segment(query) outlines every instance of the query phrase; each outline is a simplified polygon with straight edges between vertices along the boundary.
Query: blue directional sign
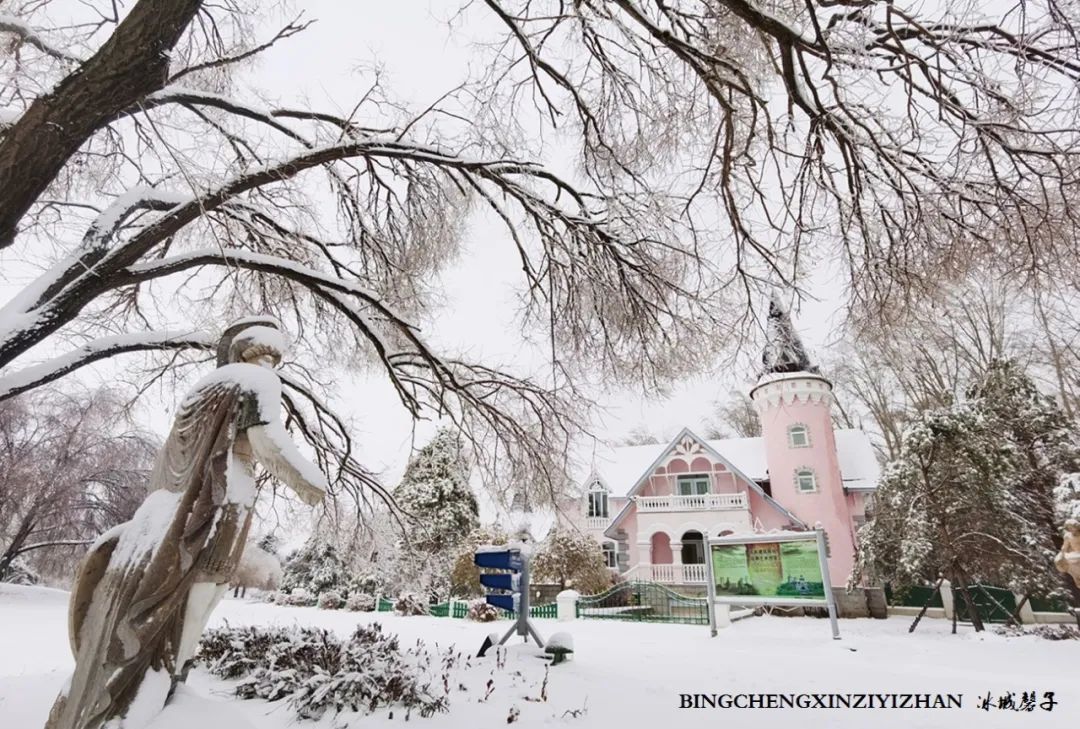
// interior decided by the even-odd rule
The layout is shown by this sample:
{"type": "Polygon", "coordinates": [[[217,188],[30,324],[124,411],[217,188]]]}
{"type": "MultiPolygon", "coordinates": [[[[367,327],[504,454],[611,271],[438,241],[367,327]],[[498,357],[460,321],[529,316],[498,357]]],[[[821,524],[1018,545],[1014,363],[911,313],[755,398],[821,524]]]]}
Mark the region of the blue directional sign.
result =
{"type": "Polygon", "coordinates": [[[516,574],[480,574],[480,582],[482,586],[498,590],[515,591],[519,591],[520,576],[516,574]]]}
{"type": "MultiPolygon", "coordinates": [[[[514,624],[499,641],[498,645],[504,644],[514,633],[527,639],[531,637],[540,647],[544,645],[538,633],[529,620],[529,562],[528,549],[508,546],[504,548],[481,547],[474,555],[474,564],[481,569],[501,570],[497,574],[485,573],[480,574],[480,583],[489,592],[485,597],[486,603],[517,615],[514,624]]],[[[490,635],[477,655],[481,657],[495,643],[490,635]]]]}
{"type": "Polygon", "coordinates": [[[520,551],[516,549],[509,549],[505,551],[482,551],[475,553],[474,560],[474,564],[478,567],[496,569],[504,569],[518,571],[522,570],[523,564],[522,557],[520,551]]]}
{"type": "Polygon", "coordinates": [[[486,603],[510,612],[517,612],[519,597],[515,594],[490,594],[485,597],[486,603]]]}

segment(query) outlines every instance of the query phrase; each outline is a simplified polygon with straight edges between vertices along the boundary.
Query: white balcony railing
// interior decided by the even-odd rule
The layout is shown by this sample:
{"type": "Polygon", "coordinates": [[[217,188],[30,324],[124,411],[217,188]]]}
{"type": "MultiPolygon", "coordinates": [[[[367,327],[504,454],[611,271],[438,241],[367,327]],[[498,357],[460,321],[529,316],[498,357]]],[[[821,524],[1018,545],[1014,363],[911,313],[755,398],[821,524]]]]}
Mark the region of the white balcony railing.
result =
{"type": "Polygon", "coordinates": [[[628,573],[632,579],[640,579],[667,584],[704,584],[706,580],[706,564],[643,564],[636,567],[628,573]]]}
{"type": "Polygon", "coordinates": [[[602,517],[588,516],[585,521],[587,529],[605,529],[611,521],[608,517],[602,517]]]}
{"type": "Polygon", "coordinates": [[[737,493],[688,495],[652,496],[636,497],[637,508],[639,512],[669,512],[719,510],[741,510],[749,508],[745,493],[737,493]]]}

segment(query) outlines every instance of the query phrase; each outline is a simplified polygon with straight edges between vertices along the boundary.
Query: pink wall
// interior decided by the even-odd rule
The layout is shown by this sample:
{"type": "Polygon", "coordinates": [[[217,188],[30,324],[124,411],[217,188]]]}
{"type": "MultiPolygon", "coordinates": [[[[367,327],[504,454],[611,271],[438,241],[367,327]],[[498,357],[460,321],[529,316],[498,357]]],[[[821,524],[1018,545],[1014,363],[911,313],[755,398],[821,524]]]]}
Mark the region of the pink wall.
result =
{"type": "Polygon", "coordinates": [[[668,535],[661,533],[657,533],[652,536],[651,541],[650,564],[673,564],[673,554],[668,535]]]}
{"type": "Polygon", "coordinates": [[[843,491],[829,404],[830,395],[824,392],[825,380],[810,376],[770,383],[754,392],[756,401],[768,396],[771,403],[760,409],[772,496],[809,526],[819,523],[824,527],[829,538],[830,554],[830,575],[834,586],[844,586],[853,566],[855,550],[851,514],[852,503],[843,491]],[[817,492],[807,493],[798,491],[795,481],[795,472],[804,466],[814,470],[817,486],[817,492]],[[795,424],[804,424],[809,428],[810,447],[794,448],[789,445],[788,427],[795,424]],[[805,393],[808,389],[826,396],[822,399],[809,399],[805,393]],[[782,397],[777,396],[780,387],[784,388],[782,397]]]}

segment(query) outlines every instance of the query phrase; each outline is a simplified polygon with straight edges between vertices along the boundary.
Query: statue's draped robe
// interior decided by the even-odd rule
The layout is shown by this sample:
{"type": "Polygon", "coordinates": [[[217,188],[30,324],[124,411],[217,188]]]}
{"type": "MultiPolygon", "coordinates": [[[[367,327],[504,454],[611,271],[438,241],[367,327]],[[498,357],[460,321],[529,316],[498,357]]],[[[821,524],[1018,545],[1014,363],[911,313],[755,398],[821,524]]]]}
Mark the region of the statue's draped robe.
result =
{"type": "Polygon", "coordinates": [[[144,701],[151,711],[160,710],[181,667],[176,664],[189,593],[194,583],[227,583],[241,555],[250,521],[253,495],[229,493],[230,480],[248,478],[249,459],[240,462],[247,439],[237,436],[258,423],[258,399],[235,382],[224,380],[202,387],[183,403],[153,470],[149,496],[130,521],[101,536],[83,563],[70,599],[70,633],[77,666],[69,684],[54,706],[45,729],[93,729],[125,726],[124,718],[144,701]]]}

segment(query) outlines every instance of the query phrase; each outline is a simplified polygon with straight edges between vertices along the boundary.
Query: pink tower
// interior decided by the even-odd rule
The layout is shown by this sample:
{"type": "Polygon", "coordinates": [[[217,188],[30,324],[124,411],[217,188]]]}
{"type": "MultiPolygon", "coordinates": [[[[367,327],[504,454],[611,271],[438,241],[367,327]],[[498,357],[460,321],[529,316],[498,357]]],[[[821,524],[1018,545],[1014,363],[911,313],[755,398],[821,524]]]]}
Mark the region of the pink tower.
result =
{"type": "Polygon", "coordinates": [[[829,548],[830,577],[834,587],[844,587],[854,564],[855,546],[852,501],[843,488],[831,415],[832,385],[811,363],[784,307],[774,298],[770,305],[766,347],[763,357],[764,371],[750,393],[761,422],[772,497],[809,526],[821,525],[826,531],[829,548]]]}

